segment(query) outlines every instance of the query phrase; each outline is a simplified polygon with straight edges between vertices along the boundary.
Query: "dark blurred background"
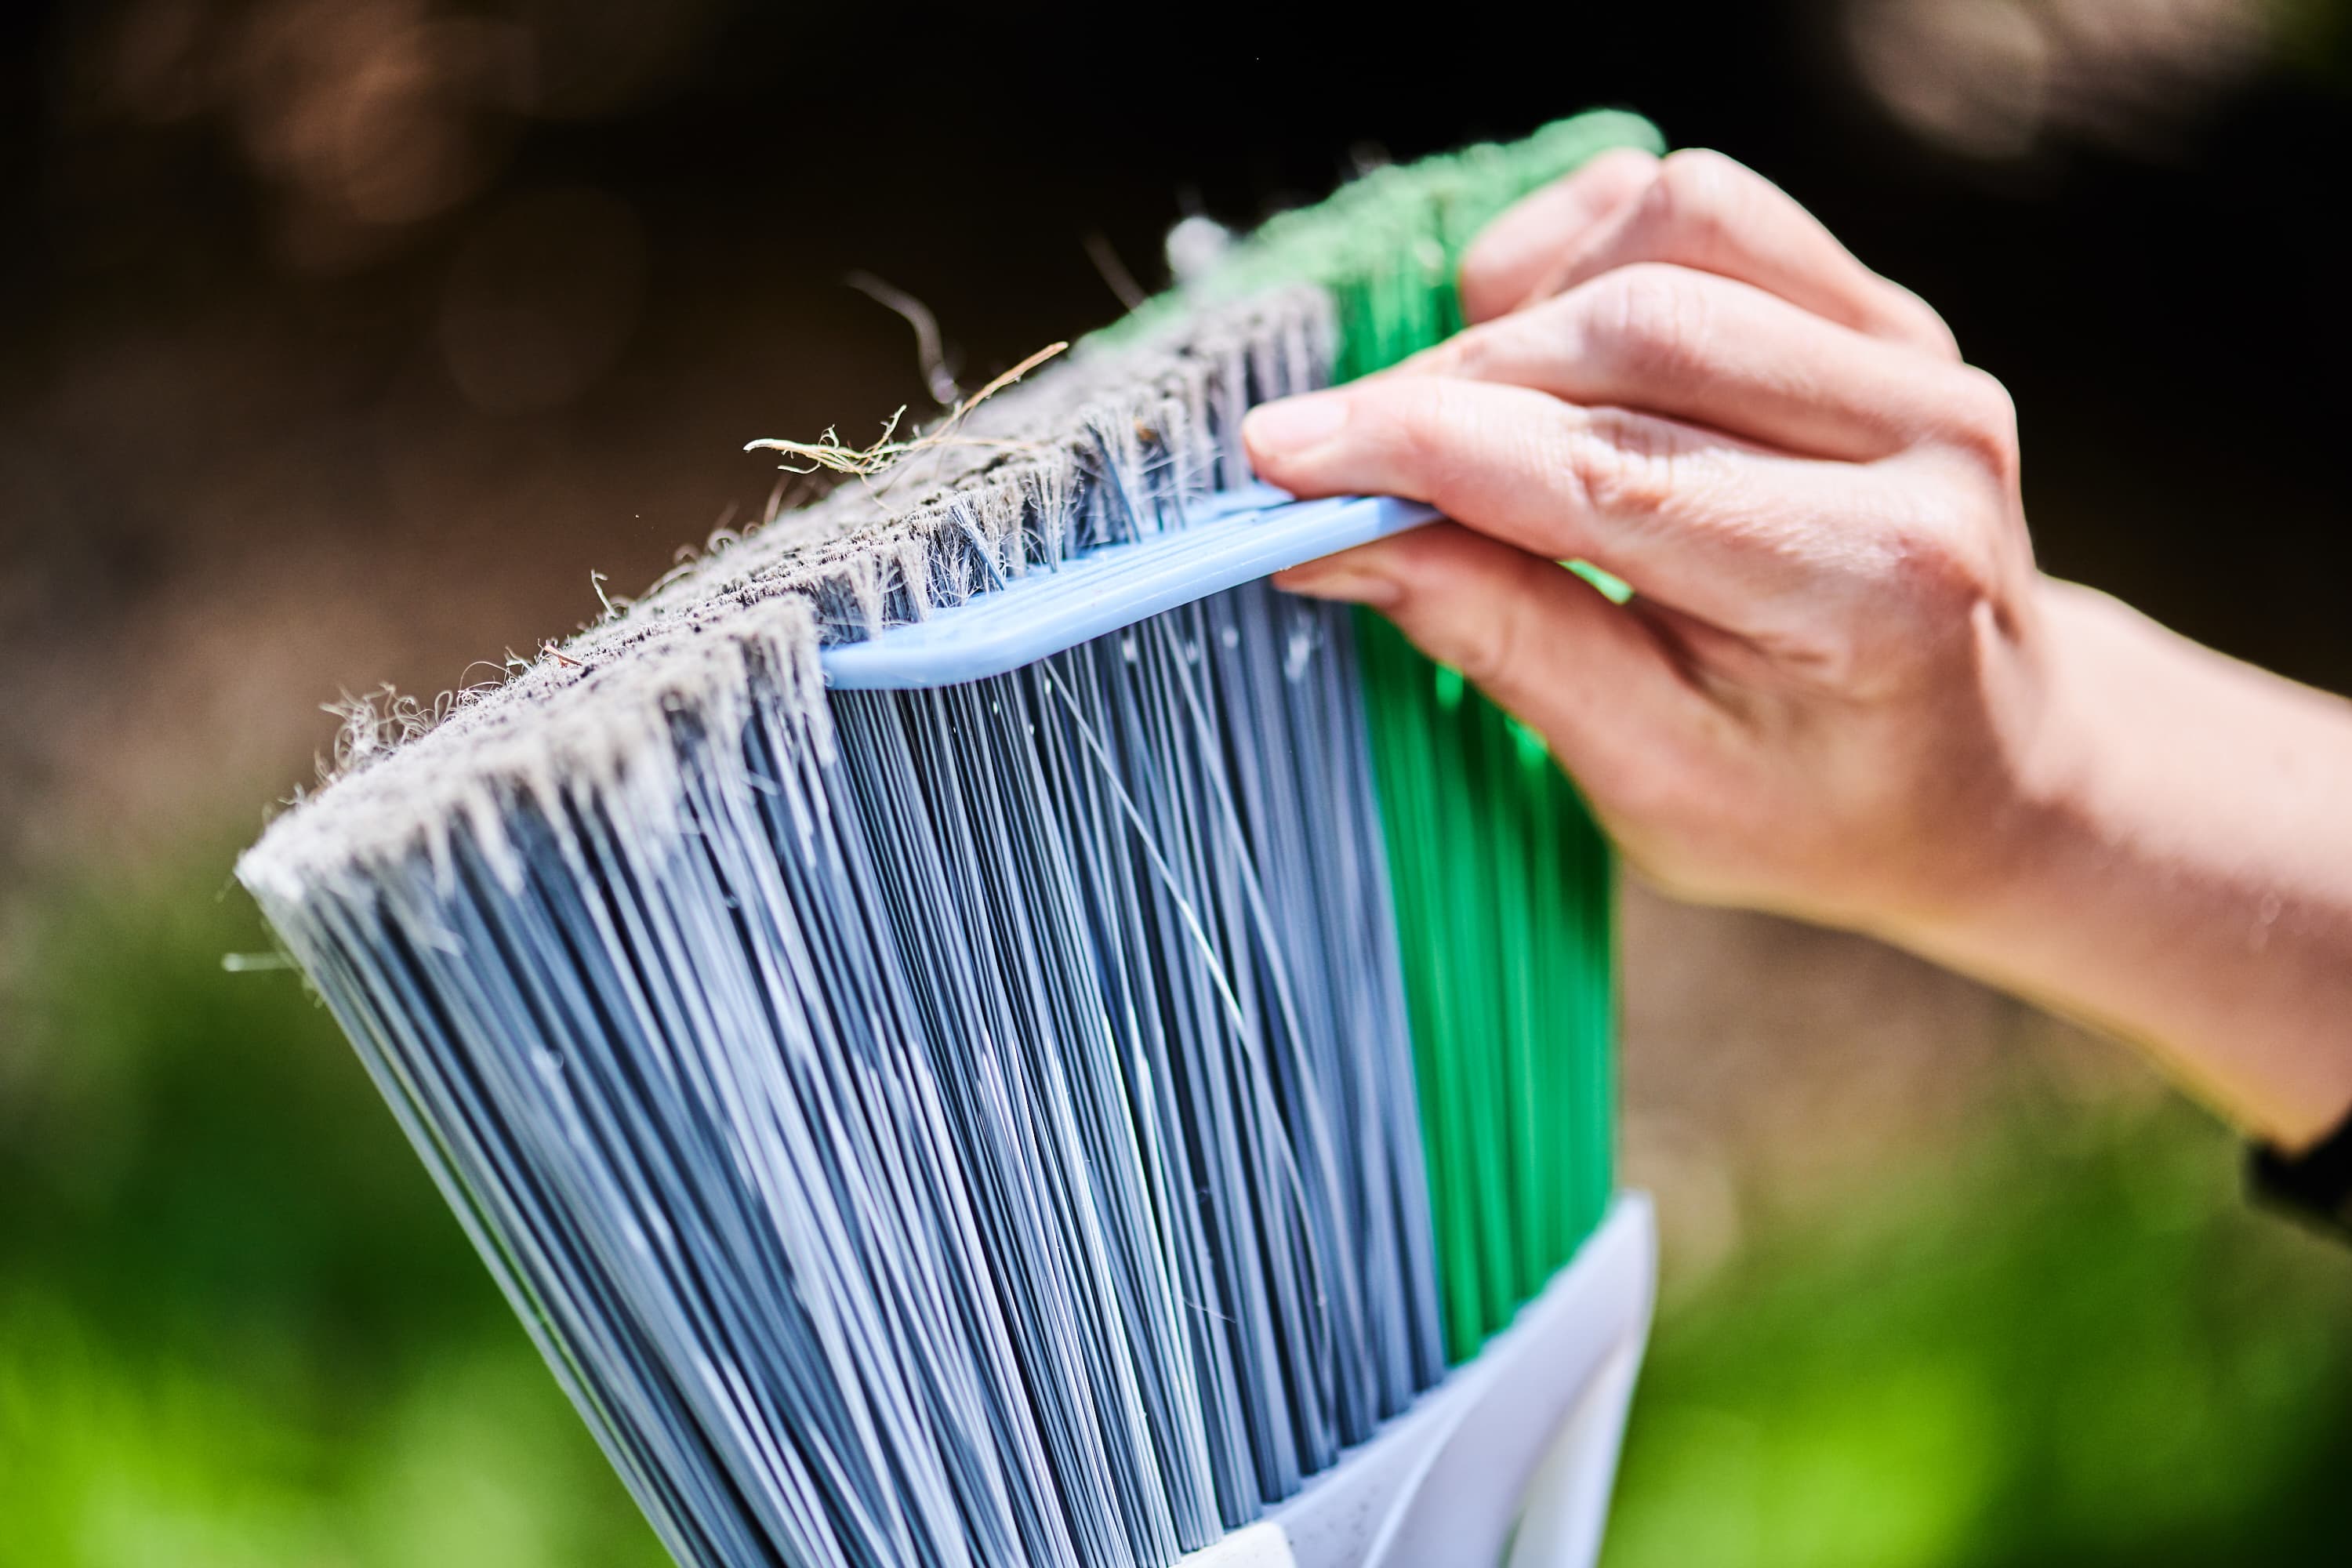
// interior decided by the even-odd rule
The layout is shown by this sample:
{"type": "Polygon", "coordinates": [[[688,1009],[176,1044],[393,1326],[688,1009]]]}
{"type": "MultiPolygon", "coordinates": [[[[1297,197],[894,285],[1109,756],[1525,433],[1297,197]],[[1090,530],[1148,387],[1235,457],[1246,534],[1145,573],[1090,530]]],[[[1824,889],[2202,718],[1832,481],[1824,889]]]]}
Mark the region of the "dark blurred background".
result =
{"type": "MultiPolygon", "coordinates": [[[[863,435],[927,391],[906,324],[843,281],[863,269],[928,304],[967,384],[1118,313],[1124,272],[1155,287],[1165,228],[1193,212],[1244,225],[1360,169],[1615,102],[1757,166],[1822,216],[1866,262],[1921,291],[2020,404],[2029,508],[2043,560],[2234,654],[2352,690],[2343,447],[2346,255],[2334,221],[2352,140],[2352,8],[2339,0],[1863,0],[1268,16],[1261,7],[801,7],[729,1],[133,0],[5,10],[0,190],[0,1562],[50,1564],[650,1564],[658,1555],[334,1034],[289,973],[222,967],[268,945],[227,864],[332,738],[322,703],[389,682],[429,696],[591,616],[598,572],[621,592],[773,505],[773,467],[738,450],[752,436],[863,435]]],[[[2352,1258],[2240,1204],[2231,1141],[2109,1047],[1869,943],[1627,893],[1627,1163],[1666,1222],[1665,1300],[1622,1482],[1612,1565],[2342,1562],[2352,1440],[2352,1258]]]]}

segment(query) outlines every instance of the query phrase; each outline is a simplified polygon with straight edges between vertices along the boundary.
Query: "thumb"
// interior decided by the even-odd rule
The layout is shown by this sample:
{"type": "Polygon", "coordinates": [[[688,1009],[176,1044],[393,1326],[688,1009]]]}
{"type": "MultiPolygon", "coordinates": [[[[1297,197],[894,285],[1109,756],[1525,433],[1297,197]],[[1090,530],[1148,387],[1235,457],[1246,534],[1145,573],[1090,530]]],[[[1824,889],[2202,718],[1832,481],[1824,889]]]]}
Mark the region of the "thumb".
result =
{"type": "Polygon", "coordinates": [[[1543,735],[1563,764],[1603,808],[1643,770],[1664,763],[1660,732],[1687,734],[1704,698],[1685,680],[1649,622],[1635,611],[1614,604],[1560,565],[1451,522],[1439,522],[1297,567],[1275,577],[1276,586],[1303,595],[1363,603],[1385,614],[1424,654],[1458,669],[1500,705],[1543,735]]]}

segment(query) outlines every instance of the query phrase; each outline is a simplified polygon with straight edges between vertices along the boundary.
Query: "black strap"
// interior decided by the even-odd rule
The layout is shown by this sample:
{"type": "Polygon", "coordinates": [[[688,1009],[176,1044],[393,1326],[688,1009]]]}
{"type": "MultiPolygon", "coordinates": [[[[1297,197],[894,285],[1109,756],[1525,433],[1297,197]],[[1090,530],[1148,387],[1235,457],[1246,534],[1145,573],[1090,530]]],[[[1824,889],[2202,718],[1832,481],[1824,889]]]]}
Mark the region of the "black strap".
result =
{"type": "Polygon", "coordinates": [[[2256,1197],[2345,1237],[2352,1238],[2352,1117],[2348,1117],[2330,1136],[2300,1155],[2289,1156],[2273,1148],[2257,1144],[2251,1150],[2249,1181],[2256,1197]]]}

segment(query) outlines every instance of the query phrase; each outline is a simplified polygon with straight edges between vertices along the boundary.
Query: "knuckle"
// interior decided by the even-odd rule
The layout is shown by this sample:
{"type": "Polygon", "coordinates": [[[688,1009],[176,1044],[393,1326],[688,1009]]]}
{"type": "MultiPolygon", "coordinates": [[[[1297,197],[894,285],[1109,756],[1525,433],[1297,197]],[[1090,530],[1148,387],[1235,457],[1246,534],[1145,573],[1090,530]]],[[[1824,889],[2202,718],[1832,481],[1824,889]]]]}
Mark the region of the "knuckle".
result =
{"type": "Polygon", "coordinates": [[[1956,363],[1961,360],[1957,337],[1939,313],[1919,295],[1891,281],[1885,286],[1891,291],[1888,313],[1893,317],[1895,331],[1935,355],[1956,363]]]}
{"type": "Polygon", "coordinates": [[[1597,154],[1576,174],[1569,177],[1585,184],[1623,191],[1638,189],[1654,179],[1664,160],[1643,147],[1619,147],[1597,154]]]}
{"type": "Polygon", "coordinates": [[[1429,377],[1382,383],[1359,404],[1359,414],[1367,419],[1366,437],[1426,497],[1445,489],[1448,475],[1467,441],[1475,434],[1464,428],[1458,388],[1445,377],[1429,377]]]}
{"type": "Polygon", "coordinates": [[[1522,612],[1507,604],[1490,606],[1488,613],[1465,617],[1454,624],[1454,645],[1447,659],[1471,680],[1491,691],[1507,686],[1520,668],[1527,643],[1522,612]]]}
{"type": "Polygon", "coordinates": [[[1619,268],[1595,283],[1589,347],[1622,375],[1634,381],[1682,385],[1703,376],[1711,332],[1706,296],[1684,269],[1652,263],[1619,268]]]}
{"type": "Polygon", "coordinates": [[[1399,400],[1398,414],[1401,445],[1418,472],[1433,473],[1450,455],[1456,444],[1455,430],[1458,397],[1444,381],[1439,380],[1412,390],[1412,395],[1399,400]]]}
{"type": "Polygon", "coordinates": [[[1964,547],[1953,531],[1930,525],[1899,531],[1890,537],[1885,574],[1886,586],[1900,602],[1924,613],[1931,624],[1942,624],[1954,607],[1973,602],[1983,591],[1983,574],[1974,552],[1964,547]]]}
{"type": "Polygon", "coordinates": [[[1399,594],[1385,610],[1425,652],[1499,696],[1496,689],[1520,675],[1529,645],[1520,622],[1523,607],[1514,594],[1499,590],[1495,580],[1465,558],[1459,525],[1443,525],[1383,541],[1399,594]]]}
{"type": "Polygon", "coordinates": [[[1708,149],[1687,149],[1670,153],[1663,162],[1653,192],[1654,209],[1663,226],[1702,243],[1716,239],[1733,227],[1747,192],[1748,172],[1728,157],[1708,149]]]}
{"type": "Polygon", "coordinates": [[[2021,466],[2021,452],[2016,407],[2011,395],[1997,378],[1974,367],[1963,366],[1944,437],[2005,485],[2016,481],[2021,466]]]}
{"type": "Polygon", "coordinates": [[[1688,147],[1670,153],[1662,161],[1662,173],[1667,177],[1684,182],[1687,186],[1712,185],[1736,179],[1747,174],[1743,166],[1723,153],[1708,147],[1688,147]]]}
{"type": "Polygon", "coordinates": [[[1516,270],[1515,258],[1504,255],[1493,242],[1474,245],[1460,263],[1455,288],[1466,313],[1475,319],[1498,315],[1510,302],[1504,298],[1516,270]]]}
{"type": "Polygon", "coordinates": [[[1493,379],[1501,361],[1499,337],[1504,328],[1491,325],[1469,327],[1448,341],[1440,352],[1434,366],[1443,374],[1474,381],[1493,379]]]}
{"type": "Polygon", "coordinates": [[[1660,518],[1673,510],[1677,491],[1675,443],[1654,426],[1621,410],[1595,409],[1583,427],[1569,434],[1562,466],[1591,513],[1635,522],[1660,518]]]}
{"type": "Polygon", "coordinates": [[[1856,621],[1850,684],[1901,686],[1925,672],[1947,668],[1954,653],[1973,644],[1979,608],[1998,603],[2000,572],[1987,542],[1974,530],[1947,521],[1925,521],[1890,535],[1873,595],[1883,610],[1856,621]]]}

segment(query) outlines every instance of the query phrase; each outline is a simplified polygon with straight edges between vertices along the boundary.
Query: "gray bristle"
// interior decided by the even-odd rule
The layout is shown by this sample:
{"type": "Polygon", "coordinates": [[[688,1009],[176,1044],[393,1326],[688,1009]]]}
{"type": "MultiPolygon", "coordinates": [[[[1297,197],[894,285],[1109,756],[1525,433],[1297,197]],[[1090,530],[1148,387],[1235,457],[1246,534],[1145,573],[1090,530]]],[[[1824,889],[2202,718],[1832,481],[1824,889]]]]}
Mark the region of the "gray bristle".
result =
{"type": "Polygon", "coordinates": [[[330,786],[281,816],[240,864],[240,877],[277,883],[284,893],[373,857],[402,853],[478,811],[473,795],[581,772],[606,773],[636,746],[649,715],[699,700],[710,685],[740,687],[737,661],[711,645],[854,641],[1084,549],[1179,524],[1184,499],[1246,478],[1239,416],[1256,402],[1323,384],[1333,355],[1330,302],[1318,289],[1278,289],[1200,315],[1173,334],[1111,350],[1078,353],[982,403],[959,426],[958,440],[922,450],[869,483],[852,481],[698,563],[497,685],[464,692],[434,723],[362,711],[330,786]]]}
{"type": "Polygon", "coordinates": [[[1332,358],[1328,300],[1300,289],[1196,321],[1181,338],[1079,358],[979,406],[951,443],[784,518],[668,583],[429,731],[379,747],[272,826],[238,871],[331,1006],[528,1326],[673,1552],[691,1564],[1164,1564],[1257,1515],[1403,1406],[1444,1370],[1418,1119],[1385,868],[1347,615],[1250,586],[1002,677],[931,693],[825,693],[815,661],[823,642],[865,637],[1076,552],[1181,524],[1189,498],[1246,478],[1237,426],[1253,402],[1321,384],[1332,358]]]}

